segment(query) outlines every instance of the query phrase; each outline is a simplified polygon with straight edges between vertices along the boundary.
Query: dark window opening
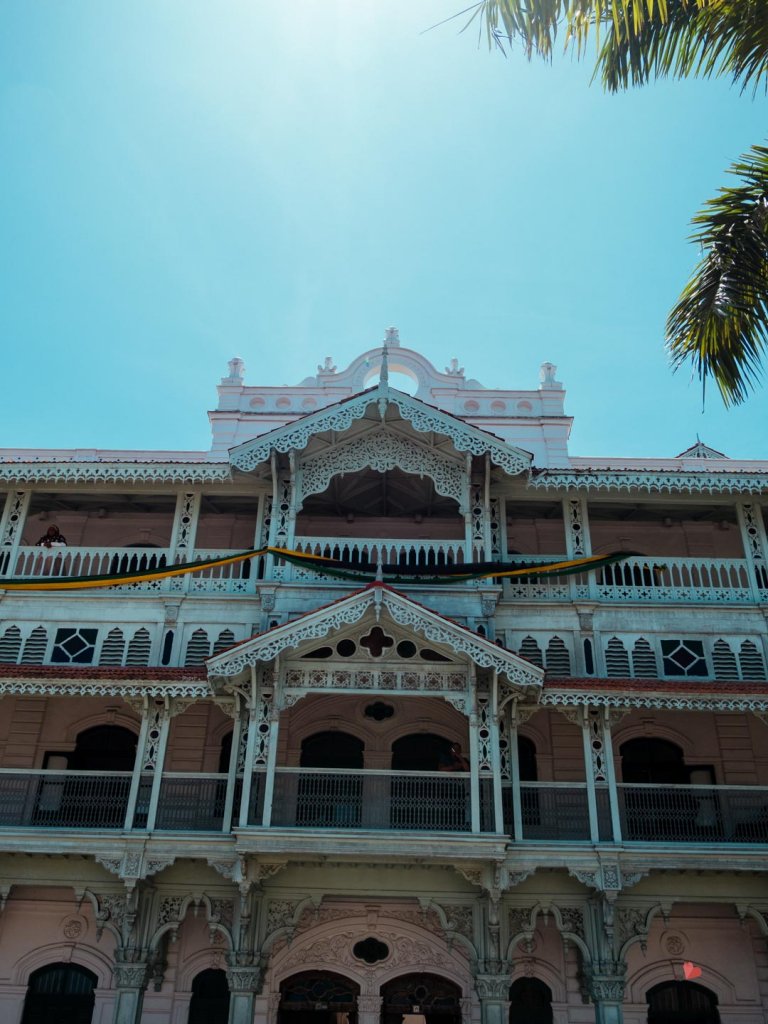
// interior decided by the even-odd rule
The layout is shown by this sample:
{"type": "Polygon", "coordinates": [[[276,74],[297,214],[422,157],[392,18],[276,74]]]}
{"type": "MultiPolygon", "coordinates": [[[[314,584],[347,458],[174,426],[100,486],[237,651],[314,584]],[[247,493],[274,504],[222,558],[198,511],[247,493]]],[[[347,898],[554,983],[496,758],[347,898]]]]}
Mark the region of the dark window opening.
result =
{"type": "Polygon", "coordinates": [[[229,1017],[230,994],[225,971],[220,969],[206,969],[196,975],[192,983],[192,996],[189,1009],[188,1024],[227,1024],[229,1017]]]}
{"type": "Polygon", "coordinates": [[[424,973],[416,973],[393,979],[381,987],[382,1003],[382,1024],[401,1024],[404,1014],[421,1014],[425,1019],[425,1024],[461,1024],[461,991],[455,984],[441,977],[424,973]]]}
{"type": "Polygon", "coordinates": [[[284,980],[280,987],[280,1005],[278,1015],[278,1024],[338,1024],[341,1014],[346,1014],[347,1024],[357,1024],[357,1001],[359,986],[350,980],[331,972],[312,971],[295,975],[284,980]]]}
{"type": "Polygon", "coordinates": [[[651,988],[646,996],[648,1004],[648,1024],[719,1024],[720,1016],[717,1007],[717,996],[704,986],[685,981],[672,981],[662,983],[651,988]]]}
{"type": "Polygon", "coordinates": [[[323,731],[308,737],[302,742],[300,761],[301,767],[317,768],[360,769],[364,768],[364,742],[356,737],[340,731],[323,731]]]}
{"type": "Polygon", "coordinates": [[[509,1020],[511,1024],[552,1024],[553,1020],[552,1001],[552,994],[550,988],[541,980],[534,978],[520,978],[511,985],[510,992],[509,1020]]]}
{"type": "Polygon", "coordinates": [[[31,974],[21,1024],[91,1024],[95,1000],[94,992],[98,978],[90,971],[75,964],[55,963],[39,969],[31,974]]]}
{"type": "Polygon", "coordinates": [[[391,766],[393,771],[417,771],[434,772],[438,770],[441,762],[450,757],[451,741],[440,735],[429,733],[415,733],[400,738],[392,744],[392,759],[391,766]]]}

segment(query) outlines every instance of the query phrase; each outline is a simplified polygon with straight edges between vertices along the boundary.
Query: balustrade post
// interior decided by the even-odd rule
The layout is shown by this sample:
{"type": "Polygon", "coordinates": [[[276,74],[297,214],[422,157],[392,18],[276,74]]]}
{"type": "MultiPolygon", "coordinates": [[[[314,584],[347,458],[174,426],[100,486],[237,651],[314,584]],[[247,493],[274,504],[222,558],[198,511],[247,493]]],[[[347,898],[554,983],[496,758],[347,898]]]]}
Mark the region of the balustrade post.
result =
{"type": "Polygon", "coordinates": [[[471,832],[476,833],[480,831],[480,797],[479,774],[480,743],[479,738],[479,720],[477,712],[473,712],[469,717],[469,746],[470,782],[471,832]]]}
{"type": "MultiPolygon", "coordinates": [[[[177,498],[168,563],[172,565],[193,560],[196,538],[196,534],[201,502],[201,494],[198,490],[178,493],[177,498]]],[[[172,589],[188,589],[189,574],[172,581],[172,589]]]]}
{"type": "Polygon", "coordinates": [[[143,761],[142,772],[152,772],[152,783],[146,828],[148,832],[154,831],[162,781],[162,776],[171,718],[170,708],[167,701],[156,701],[154,705],[154,711],[150,713],[150,718],[145,747],[145,755],[143,761]]]}
{"type": "Polygon", "coordinates": [[[749,577],[754,599],[759,602],[764,599],[763,595],[768,591],[768,541],[762,517],[761,508],[758,502],[738,502],[737,507],[738,519],[749,577]]]}
{"type": "Polygon", "coordinates": [[[235,698],[236,702],[229,762],[228,766],[226,794],[222,822],[222,831],[228,834],[231,830],[233,818],[235,791],[236,790],[242,740],[244,711],[241,705],[241,699],[238,694],[235,698]]]}
{"type": "Polygon", "coordinates": [[[8,493],[0,522],[0,576],[14,576],[16,557],[22,536],[31,499],[31,491],[25,490],[21,490],[8,493]]]}
{"type": "MultiPolygon", "coordinates": [[[[589,529],[588,510],[586,499],[569,497],[562,500],[563,517],[565,534],[566,550],[569,559],[576,559],[590,556],[592,552],[589,529]]],[[[590,573],[588,579],[589,595],[591,599],[596,596],[596,586],[594,575],[590,573]]],[[[569,582],[572,599],[577,597],[575,576],[569,576],[569,582]]]]}
{"type": "Polygon", "coordinates": [[[599,843],[599,825],[595,779],[596,772],[595,753],[593,749],[592,720],[589,707],[585,704],[581,709],[581,718],[586,785],[586,790],[589,818],[590,838],[593,843],[599,843]]]}
{"type": "Polygon", "coordinates": [[[128,798],[124,826],[125,830],[134,829],[137,803],[142,776],[142,768],[147,740],[147,734],[149,727],[149,715],[145,698],[142,702],[140,729],[128,798]]]}
{"type": "Polygon", "coordinates": [[[521,788],[518,747],[518,713],[517,700],[513,700],[507,721],[508,729],[508,751],[507,755],[509,776],[511,781],[511,787],[513,822],[512,837],[517,843],[524,839],[523,826],[521,788]]]}

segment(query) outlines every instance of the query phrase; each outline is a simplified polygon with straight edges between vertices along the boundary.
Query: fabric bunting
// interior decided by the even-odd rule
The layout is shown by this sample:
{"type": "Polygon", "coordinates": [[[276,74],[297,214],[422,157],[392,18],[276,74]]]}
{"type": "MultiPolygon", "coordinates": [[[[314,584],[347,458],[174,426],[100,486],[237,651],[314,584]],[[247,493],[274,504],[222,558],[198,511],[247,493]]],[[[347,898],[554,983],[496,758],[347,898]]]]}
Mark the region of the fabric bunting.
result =
{"type": "MultiPolygon", "coordinates": [[[[32,578],[0,578],[0,590],[19,591],[61,591],[136,584],[219,568],[269,554],[325,575],[366,584],[379,580],[392,585],[446,585],[469,580],[564,576],[592,571],[620,562],[632,555],[625,552],[547,563],[503,562],[481,562],[464,565],[424,566],[377,565],[372,563],[353,563],[324,556],[274,547],[265,547],[218,558],[184,563],[152,569],[98,575],[58,577],[51,575],[32,578]]],[[[50,561],[51,570],[55,568],[55,556],[50,561]]]]}

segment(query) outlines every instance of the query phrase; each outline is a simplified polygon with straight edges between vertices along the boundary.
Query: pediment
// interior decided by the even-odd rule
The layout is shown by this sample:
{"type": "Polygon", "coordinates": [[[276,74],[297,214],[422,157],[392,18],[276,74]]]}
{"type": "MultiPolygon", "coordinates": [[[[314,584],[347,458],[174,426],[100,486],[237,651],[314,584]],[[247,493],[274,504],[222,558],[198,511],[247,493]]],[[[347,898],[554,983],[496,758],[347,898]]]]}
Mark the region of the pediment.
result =
{"type": "Polygon", "coordinates": [[[432,668],[436,673],[470,665],[496,672],[508,687],[535,700],[541,690],[544,674],[543,670],[448,618],[429,609],[392,588],[376,583],[333,603],[259,635],[207,661],[208,674],[212,682],[231,680],[260,664],[271,663],[279,656],[300,667],[327,664],[367,664],[373,669],[395,662],[425,672],[432,668]],[[372,656],[364,641],[377,628],[386,639],[384,656],[372,656]],[[346,656],[338,650],[340,639],[355,644],[346,656]],[[398,652],[397,647],[406,641],[413,644],[413,652],[398,652]]]}
{"type": "Polygon", "coordinates": [[[303,452],[314,439],[318,439],[317,450],[321,451],[332,440],[334,444],[345,441],[344,435],[362,420],[388,425],[400,420],[412,432],[446,439],[453,451],[473,455],[488,455],[491,461],[512,476],[530,470],[532,455],[510,445],[500,438],[386,384],[381,385],[312,413],[284,426],[232,448],[229,453],[232,467],[248,473],[269,460],[272,453],[303,452]]]}

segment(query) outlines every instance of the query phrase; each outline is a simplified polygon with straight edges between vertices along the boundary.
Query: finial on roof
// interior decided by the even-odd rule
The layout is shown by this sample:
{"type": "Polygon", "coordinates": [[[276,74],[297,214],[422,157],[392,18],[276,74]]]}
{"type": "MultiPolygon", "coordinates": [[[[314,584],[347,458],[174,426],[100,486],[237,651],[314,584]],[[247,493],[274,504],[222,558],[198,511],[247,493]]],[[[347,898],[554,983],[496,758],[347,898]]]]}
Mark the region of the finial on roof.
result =
{"type": "Polygon", "coordinates": [[[557,366],[550,362],[543,362],[540,368],[540,389],[562,390],[562,384],[556,380],[557,366]]]}
{"type": "Polygon", "coordinates": [[[382,358],[380,374],[380,384],[384,385],[388,385],[388,377],[389,373],[388,366],[388,342],[385,340],[382,346],[382,358]]]}
{"type": "Polygon", "coordinates": [[[390,327],[385,330],[385,344],[386,344],[392,347],[399,347],[400,343],[399,332],[398,328],[394,327],[390,327]]]}
{"type": "Polygon", "coordinates": [[[242,383],[245,367],[244,361],[239,357],[234,357],[228,361],[229,372],[228,377],[222,379],[228,383],[242,383]]]}

